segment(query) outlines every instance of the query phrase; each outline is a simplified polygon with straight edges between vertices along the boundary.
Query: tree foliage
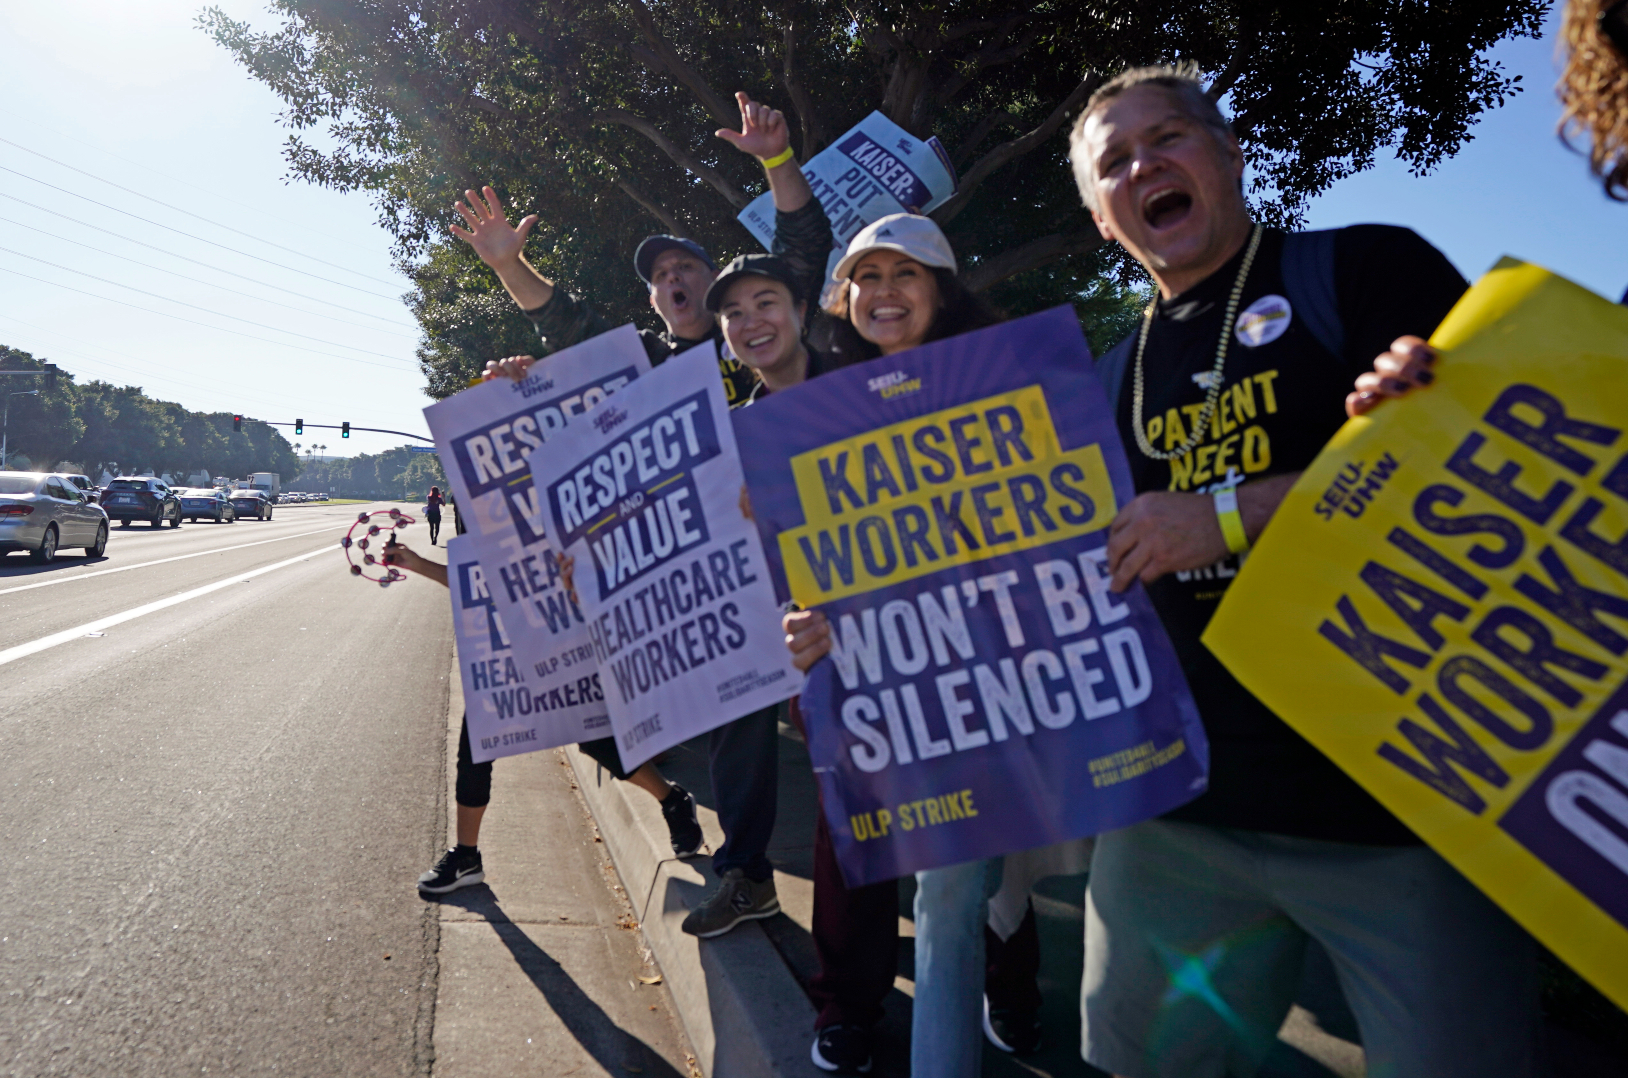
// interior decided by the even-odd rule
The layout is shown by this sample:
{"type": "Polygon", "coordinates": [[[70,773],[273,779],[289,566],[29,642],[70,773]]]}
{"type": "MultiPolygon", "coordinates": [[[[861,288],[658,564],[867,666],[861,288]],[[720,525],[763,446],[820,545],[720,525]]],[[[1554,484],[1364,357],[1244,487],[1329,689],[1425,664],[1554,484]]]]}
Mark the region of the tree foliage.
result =
{"type": "Polygon", "coordinates": [[[298,482],[287,489],[327,493],[332,496],[377,499],[399,499],[409,502],[421,502],[432,485],[439,486],[445,494],[449,487],[436,455],[416,452],[405,446],[378,453],[308,463],[298,482]]]}
{"type": "MultiPolygon", "coordinates": [[[[176,403],[156,400],[134,386],[119,387],[99,380],[79,385],[71,374],[61,372],[54,389],[46,389],[46,379],[7,378],[2,381],[19,383],[9,389],[39,388],[40,396],[12,398],[8,428],[8,452],[14,459],[19,453],[35,467],[48,468],[69,460],[93,476],[103,470],[186,476],[203,470],[212,475],[245,476],[254,471],[276,471],[286,479],[298,474],[301,465],[287,441],[269,425],[245,418],[243,432],[234,432],[232,413],[195,413],[176,403]]],[[[0,345],[0,370],[40,370],[44,364],[29,353],[0,345]]]]}
{"type": "Polygon", "coordinates": [[[1116,264],[1081,207],[1065,162],[1067,123],[1094,87],[1125,66],[1173,59],[1197,63],[1230,108],[1251,166],[1251,197],[1266,220],[1296,223],[1308,199],[1392,149],[1420,172],[1458,151],[1478,116],[1519,89],[1485,53],[1504,37],[1538,34],[1547,0],[850,0],[692,0],[273,0],[282,25],[263,32],[211,8],[202,26],[286,102],[291,173],[316,184],[372,191],[402,260],[418,273],[415,309],[427,334],[421,357],[435,393],[448,392],[472,366],[521,346],[528,333],[471,255],[445,237],[450,204],[464,189],[492,181],[509,205],[543,214],[527,253],[545,274],[589,293],[615,316],[650,321],[645,297],[627,263],[639,238],[656,229],[696,237],[722,257],[753,245],[733,216],[762,188],[760,170],[710,133],[738,119],[729,95],[740,88],[787,111],[803,160],[875,108],[919,136],[938,135],[961,174],[961,191],[936,211],[974,282],[1014,314],[1075,300],[1088,320],[1124,318],[1124,297],[1097,280],[1116,264]]]}

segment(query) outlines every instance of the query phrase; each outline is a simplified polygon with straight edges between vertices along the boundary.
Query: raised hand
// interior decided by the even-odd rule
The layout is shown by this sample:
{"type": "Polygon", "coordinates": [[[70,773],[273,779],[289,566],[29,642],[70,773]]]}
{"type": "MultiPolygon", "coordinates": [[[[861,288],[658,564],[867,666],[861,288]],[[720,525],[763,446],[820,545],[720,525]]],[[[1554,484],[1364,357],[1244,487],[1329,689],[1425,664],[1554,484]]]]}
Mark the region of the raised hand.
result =
{"type": "Polygon", "coordinates": [[[789,146],[789,129],[785,117],[780,111],[755,102],[745,92],[737,92],[736,97],[741,113],[742,129],[738,132],[728,129],[718,129],[715,136],[727,140],[738,149],[762,160],[771,159],[783,153],[789,146]]]}
{"type": "Polygon", "coordinates": [[[511,265],[518,260],[526,238],[538,219],[536,214],[529,215],[511,227],[503,211],[498,195],[492,187],[484,186],[479,197],[473,190],[465,190],[466,201],[456,201],[454,208],[467,226],[467,230],[451,225],[451,233],[471,245],[483,262],[495,269],[511,265]]]}

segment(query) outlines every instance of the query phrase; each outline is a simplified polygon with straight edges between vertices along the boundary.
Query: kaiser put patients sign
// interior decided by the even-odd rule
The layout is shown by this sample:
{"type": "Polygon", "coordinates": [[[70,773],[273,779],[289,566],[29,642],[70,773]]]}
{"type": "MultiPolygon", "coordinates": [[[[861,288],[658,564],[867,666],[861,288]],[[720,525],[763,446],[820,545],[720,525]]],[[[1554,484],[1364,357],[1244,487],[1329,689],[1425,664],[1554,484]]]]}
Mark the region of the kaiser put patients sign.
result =
{"type": "Polygon", "coordinates": [[[1459,302],[1432,339],[1443,352],[1434,386],[1343,426],[1287,497],[1213,618],[1204,640],[1245,686],[1345,770],[1542,941],[1615,1000],[1628,1007],[1628,436],[1628,312],[1535,266],[1504,260],[1459,302]]]}
{"type": "Polygon", "coordinates": [[[779,612],[757,532],[741,511],[743,481],[714,345],[709,343],[677,356],[598,406],[529,457],[550,542],[575,559],[574,576],[621,760],[628,771],[668,747],[796,694],[799,678],[783,642],[779,612]]]}
{"type": "Polygon", "coordinates": [[[1073,311],[1060,308],[825,375],[738,411],[735,418],[755,514],[778,578],[795,601],[824,611],[833,630],[833,654],[813,667],[801,699],[809,746],[844,876],[853,885],[1076,838],[1157,815],[1196,796],[1206,785],[1208,746],[1174,652],[1143,590],[1111,594],[1105,571],[1107,527],[1134,492],[1113,419],[1073,311]]]}

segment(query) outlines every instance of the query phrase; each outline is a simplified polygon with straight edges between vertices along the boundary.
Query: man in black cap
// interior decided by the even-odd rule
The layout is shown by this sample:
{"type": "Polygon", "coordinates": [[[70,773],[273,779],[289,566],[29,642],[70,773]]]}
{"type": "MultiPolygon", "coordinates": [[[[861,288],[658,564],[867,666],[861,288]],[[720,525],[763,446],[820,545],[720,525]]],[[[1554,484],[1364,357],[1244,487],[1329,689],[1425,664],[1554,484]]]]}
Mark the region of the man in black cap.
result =
{"type": "MultiPolygon", "coordinates": [[[[713,730],[708,737],[715,798],[725,840],[712,859],[721,885],[684,920],[683,930],[704,939],[722,935],[745,920],[771,917],[780,910],[767,849],[776,818],[778,763],[778,707],[770,707],[713,730]]],[[[780,278],[800,296],[818,296],[834,241],[829,220],[811,190],[789,146],[789,130],[783,114],[738,93],[743,129],[716,133],[763,163],[776,207],[775,255],[742,256],[772,261],[780,278]]],[[[453,228],[498,275],[510,295],[538,327],[546,355],[612,328],[580,298],[555,287],[524,260],[521,250],[536,214],[510,226],[491,187],[455,207],[469,229],[453,228]]],[[[718,272],[708,253],[692,240],[660,234],[643,240],[635,255],[635,268],[650,289],[650,303],[665,322],[666,332],[640,331],[652,365],[720,334],[715,307],[702,303],[718,272]]],[[[759,385],[753,372],[720,348],[720,363],[730,404],[746,403],[759,385]]],[[[489,363],[485,376],[522,378],[535,359],[526,355],[489,363]]],[[[612,739],[581,746],[593,758],[616,751],[612,739]]]]}

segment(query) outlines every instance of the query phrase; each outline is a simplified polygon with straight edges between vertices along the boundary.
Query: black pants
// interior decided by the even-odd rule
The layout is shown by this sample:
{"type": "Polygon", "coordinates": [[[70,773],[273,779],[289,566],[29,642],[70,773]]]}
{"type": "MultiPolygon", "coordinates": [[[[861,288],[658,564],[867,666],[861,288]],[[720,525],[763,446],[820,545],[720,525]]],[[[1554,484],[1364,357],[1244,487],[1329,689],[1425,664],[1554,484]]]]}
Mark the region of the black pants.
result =
{"type": "Polygon", "coordinates": [[[441,521],[441,516],[439,512],[431,514],[427,513],[425,518],[429,528],[431,541],[433,546],[437,541],[441,521]]]}
{"type": "MultiPolygon", "coordinates": [[[[726,840],[713,855],[713,869],[720,875],[732,868],[741,868],[748,877],[759,882],[772,878],[773,868],[766,853],[776,822],[778,779],[778,705],[771,705],[711,731],[707,738],[714,800],[726,840]]],[[[614,736],[580,743],[578,749],[605,768],[615,779],[626,780],[629,774],[623,769],[614,736]]]]}
{"type": "Polygon", "coordinates": [[[456,769],[455,800],[460,807],[481,808],[489,804],[492,779],[493,760],[478,764],[474,763],[465,714],[461,727],[456,769]]]}
{"type": "Polygon", "coordinates": [[[710,731],[708,737],[709,761],[715,804],[726,839],[713,856],[712,867],[720,875],[733,868],[742,868],[748,878],[760,882],[772,878],[773,870],[767,851],[776,823],[778,783],[778,725],[779,705],[772,705],[710,731]]]}

